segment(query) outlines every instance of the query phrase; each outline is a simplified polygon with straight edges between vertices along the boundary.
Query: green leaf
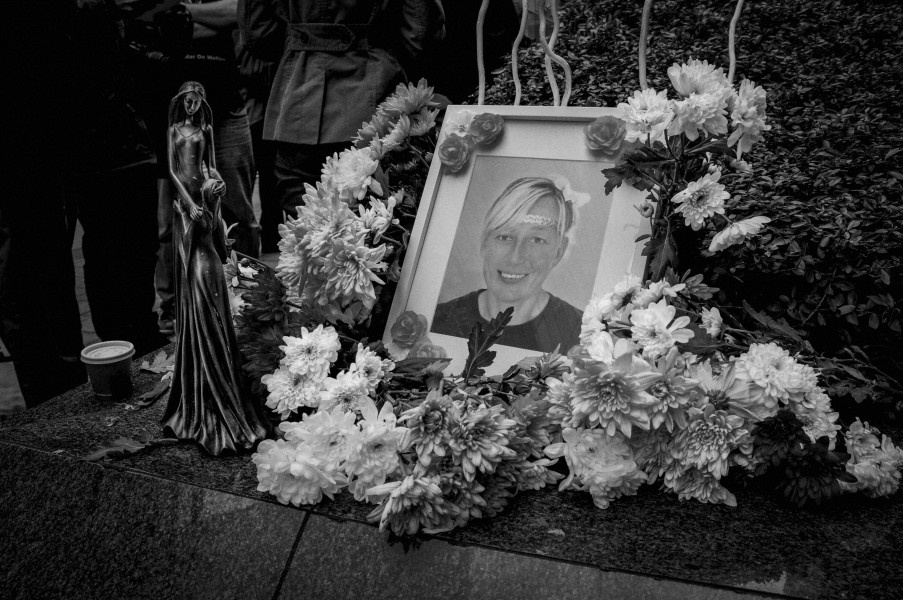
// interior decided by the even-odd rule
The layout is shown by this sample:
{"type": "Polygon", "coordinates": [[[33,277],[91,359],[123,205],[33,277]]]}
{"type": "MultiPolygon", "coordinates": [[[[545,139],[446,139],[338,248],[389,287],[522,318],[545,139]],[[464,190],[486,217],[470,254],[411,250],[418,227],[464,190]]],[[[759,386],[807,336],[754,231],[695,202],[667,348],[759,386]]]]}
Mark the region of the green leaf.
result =
{"type": "Polygon", "coordinates": [[[660,281],[669,266],[677,266],[677,249],[672,236],[668,233],[657,248],[655,248],[651,265],[651,274],[650,276],[653,281],[660,281]]]}
{"type": "Polygon", "coordinates": [[[514,308],[510,307],[500,313],[487,324],[485,331],[479,322],[475,323],[471,331],[468,341],[468,347],[469,353],[461,376],[465,381],[469,381],[471,377],[480,377],[485,372],[483,367],[491,365],[496,355],[494,351],[489,350],[502,334],[506,325],[511,321],[514,308]]]}

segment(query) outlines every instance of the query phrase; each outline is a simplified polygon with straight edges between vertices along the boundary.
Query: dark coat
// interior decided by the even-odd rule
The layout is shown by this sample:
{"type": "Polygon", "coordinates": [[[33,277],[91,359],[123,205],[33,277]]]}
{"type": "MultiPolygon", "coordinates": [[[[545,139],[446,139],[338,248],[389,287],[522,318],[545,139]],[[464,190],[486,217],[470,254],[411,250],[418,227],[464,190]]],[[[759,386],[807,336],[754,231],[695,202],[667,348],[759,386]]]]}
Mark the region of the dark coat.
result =
{"type": "Polygon", "coordinates": [[[248,51],[265,60],[279,60],[264,122],[264,138],[296,144],[322,144],[348,141],[365,121],[369,121],[377,105],[404,79],[403,62],[416,58],[427,41],[442,32],[442,9],[439,0],[346,0],[329,2],[306,0],[239,0],[238,18],[243,42],[248,51]]]}

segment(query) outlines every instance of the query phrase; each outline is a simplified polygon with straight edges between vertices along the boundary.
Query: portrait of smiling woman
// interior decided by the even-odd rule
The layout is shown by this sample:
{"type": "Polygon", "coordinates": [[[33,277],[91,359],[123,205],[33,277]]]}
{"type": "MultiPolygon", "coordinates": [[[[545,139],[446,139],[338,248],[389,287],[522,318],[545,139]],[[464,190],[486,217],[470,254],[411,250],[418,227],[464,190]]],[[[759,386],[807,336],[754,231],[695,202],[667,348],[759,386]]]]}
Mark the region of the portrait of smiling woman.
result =
{"type": "Polygon", "coordinates": [[[485,324],[503,310],[513,306],[513,316],[498,343],[503,345],[545,352],[557,349],[563,353],[578,342],[582,312],[543,287],[547,277],[559,264],[567,251],[576,217],[575,198],[585,195],[573,192],[564,178],[522,177],[510,183],[491,205],[485,217],[479,249],[484,287],[438,304],[433,320],[431,332],[467,338],[475,322],[485,324]]]}

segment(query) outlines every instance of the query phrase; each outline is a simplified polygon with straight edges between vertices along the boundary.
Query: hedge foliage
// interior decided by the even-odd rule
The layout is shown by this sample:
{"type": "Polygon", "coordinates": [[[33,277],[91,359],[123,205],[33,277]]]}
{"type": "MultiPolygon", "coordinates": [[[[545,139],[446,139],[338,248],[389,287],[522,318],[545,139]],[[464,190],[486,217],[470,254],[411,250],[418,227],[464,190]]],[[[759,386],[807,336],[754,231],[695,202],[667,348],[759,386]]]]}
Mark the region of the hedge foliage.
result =
{"type": "MultiPolygon", "coordinates": [[[[752,164],[754,172],[732,186],[735,194],[726,208],[737,218],[763,213],[773,219],[761,236],[697,263],[680,265],[706,274],[708,281],[720,288],[722,305],[742,307],[744,301],[777,323],[787,324],[804,337],[836,400],[848,399],[901,414],[903,270],[903,81],[901,21],[895,3],[843,0],[803,3],[792,0],[747,1],[737,29],[737,81],[747,77],[768,90],[768,116],[773,130],[744,158],[752,164]]],[[[639,88],[637,51],[642,1],[626,3],[614,0],[569,0],[561,11],[561,31],[556,51],[566,57],[573,71],[572,106],[615,106],[639,88]]],[[[671,64],[695,58],[728,67],[727,36],[735,2],[664,0],[653,4],[647,63],[648,84],[658,90],[670,89],[666,71],[671,64]]],[[[541,48],[536,43],[519,51],[520,74],[524,86],[522,104],[551,105],[552,95],[545,77],[541,48]]],[[[515,95],[509,67],[497,73],[486,99],[486,104],[512,104],[515,95]]]]}

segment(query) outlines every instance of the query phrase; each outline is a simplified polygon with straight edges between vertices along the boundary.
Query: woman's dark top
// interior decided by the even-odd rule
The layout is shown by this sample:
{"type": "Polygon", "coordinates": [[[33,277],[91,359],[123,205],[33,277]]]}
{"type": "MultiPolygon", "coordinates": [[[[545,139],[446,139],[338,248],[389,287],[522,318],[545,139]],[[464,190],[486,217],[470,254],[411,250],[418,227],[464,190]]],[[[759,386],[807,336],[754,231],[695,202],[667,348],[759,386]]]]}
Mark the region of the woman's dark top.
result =
{"type": "MultiPolygon", "coordinates": [[[[537,317],[523,324],[507,326],[497,343],[503,345],[550,353],[557,348],[562,355],[579,342],[582,314],[579,310],[551,294],[547,305],[537,317]]],[[[431,328],[432,332],[458,337],[468,338],[474,324],[478,322],[485,327],[488,323],[479,313],[478,297],[485,290],[481,289],[438,305],[431,328]]]]}

